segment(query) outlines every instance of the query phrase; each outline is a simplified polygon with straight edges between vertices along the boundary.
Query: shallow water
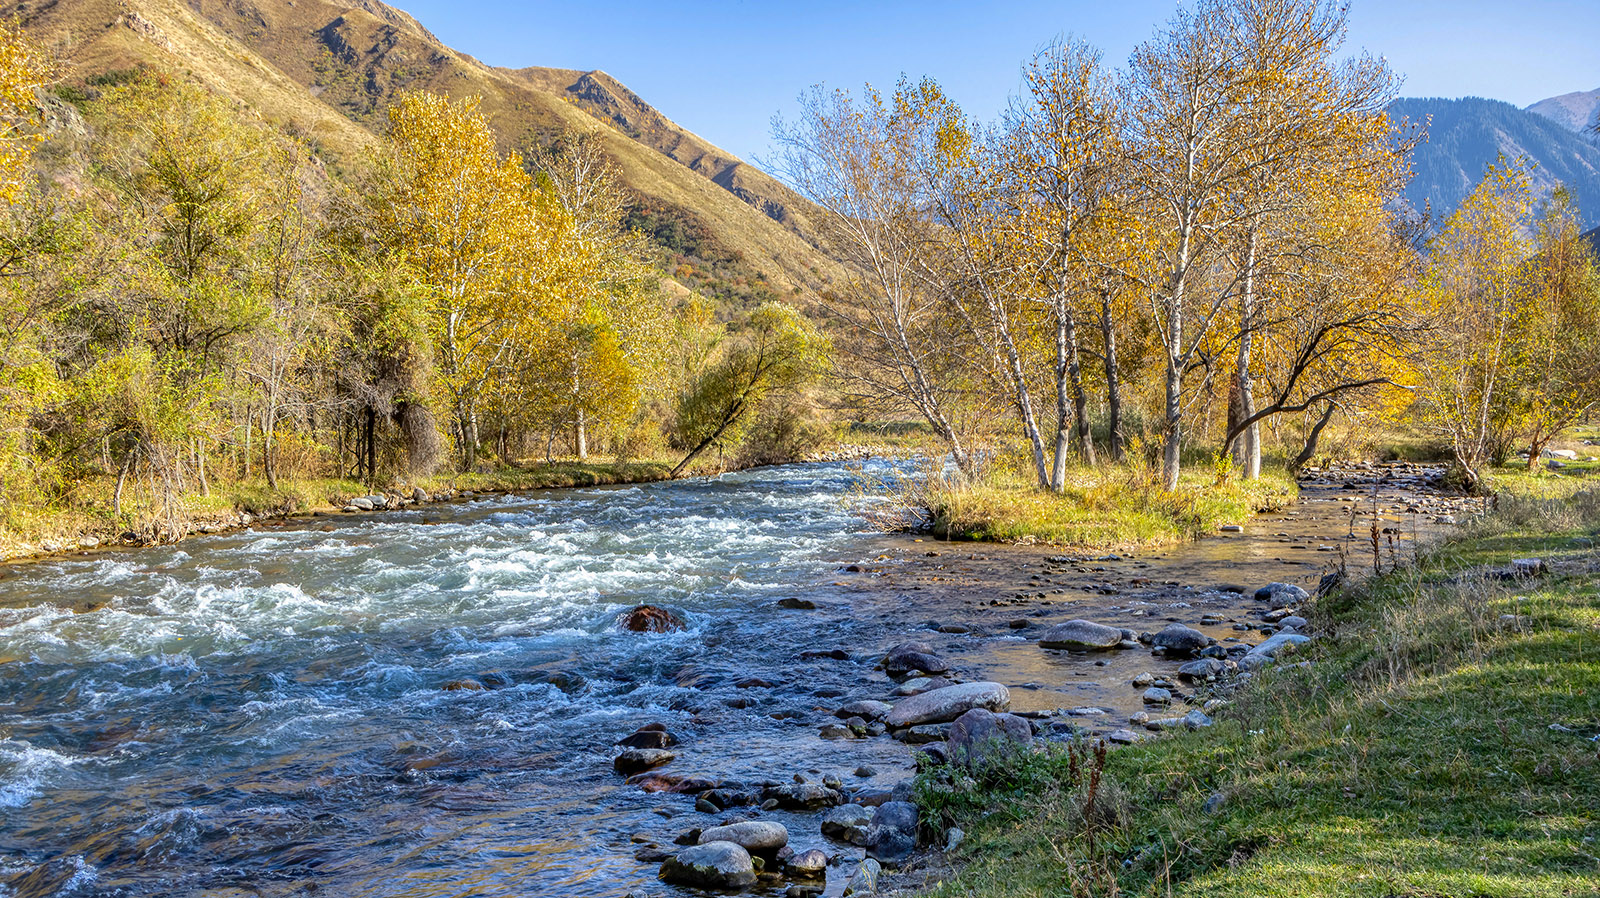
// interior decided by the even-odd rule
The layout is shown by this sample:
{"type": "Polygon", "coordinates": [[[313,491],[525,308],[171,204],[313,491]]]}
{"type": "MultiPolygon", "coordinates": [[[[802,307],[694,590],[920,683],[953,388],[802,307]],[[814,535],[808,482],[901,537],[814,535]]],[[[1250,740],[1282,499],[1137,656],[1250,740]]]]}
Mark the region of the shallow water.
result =
{"type": "MultiPolygon", "coordinates": [[[[13,567],[0,580],[0,895],[22,896],[247,895],[475,896],[667,894],[651,865],[634,860],[633,834],[669,847],[673,833],[709,822],[684,795],[643,793],[612,772],[613,742],[646,722],[663,721],[683,741],[668,771],[743,782],[831,772],[855,787],[884,789],[911,772],[906,747],[886,738],[829,743],[817,730],[847,700],[883,696],[891,686],[871,665],[878,651],[905,638],[927,639],[951,655],[961,676],[1010,682],[1018,709],[1041,710],[1098,704],[1117,714],[1127,709],[1129,671],[1154,665],[1144,652],[1119,653],[1113,663],[1041,651],[1007,621],[1026,615],[1042,624],[1087,615],[1129,626],[1223,609],[1243,616],[1243,598],[1215,591],[1209,565],[1253,586],[1270,579],[1315,579],[1316,563],[1297,566],[1277,538],[1251,533],[1142,559],[1066,563],[1039,549],[954,546],[872,533],[844,502],[859,475],[844,465],[803,465],[676,483],[506,496],[372,515],[315,519],[157,548],[13,567]],[[621,632],[617,615],[644,601],[674,609],[688,624],[681,633],[621,632]],[[786,611],[775,604],[782,597],[809,597],[817,611],[786,611]],[[802,651],[845,648],[849,660],[801,659],[802,651]],[[1135,581],[1183,578],[1192,595],[1135,581]],[[946,635],[930,628],[957,620],[974,631],[946,635]],[[880,772],[865,779],[850,773],[864,763],[880,772]],[[491,688],[446,690],[467,679],[491,688]],[[752,676],[773,686],[736,686],[752,676]]],[[[1311,547],[1347,508],[1315,490],[1285,522],[1266,524],[1311,547]]],[[[815,816],[775,812],[797,849],[824,847],[815,816]]]]}

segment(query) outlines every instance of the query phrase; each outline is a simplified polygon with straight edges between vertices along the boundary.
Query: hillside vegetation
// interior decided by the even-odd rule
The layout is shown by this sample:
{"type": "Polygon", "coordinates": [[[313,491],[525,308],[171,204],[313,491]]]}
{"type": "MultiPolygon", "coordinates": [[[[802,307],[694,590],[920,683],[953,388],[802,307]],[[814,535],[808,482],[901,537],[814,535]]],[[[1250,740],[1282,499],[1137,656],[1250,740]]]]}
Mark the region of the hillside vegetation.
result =
{"type": "MultiPolygon", "coordinates": [[[[764,278],[777,298],[821,283],[837,269],[827,254],[820,252],[805,203],[774,179],[675,124],[604,72],[496,68],[449,48],[409,15],[375,0],[347,3],[316,0],[239,2],[163,0],[60,0],[51,4],[13,3],[0,8],[44,44],[59,47],[68,65],[60,76],[77,85],[139,67],[182,74],[263,114],[270,121],[306,139],[335,170],[349,167],[386,127],[386,113],[402,90],[428,90],[455,98],[478,97],[503,147],[530,153],[572,131],[595,135],[640,209],[660,208],[694,221],[703,234],[697,257],[718,262],[719,273],[692,279],[690,286],[720,290],[737,299],[734,281],[764,278]]],[[[673,258],[669,274],[685,261],[673,258]]]]}

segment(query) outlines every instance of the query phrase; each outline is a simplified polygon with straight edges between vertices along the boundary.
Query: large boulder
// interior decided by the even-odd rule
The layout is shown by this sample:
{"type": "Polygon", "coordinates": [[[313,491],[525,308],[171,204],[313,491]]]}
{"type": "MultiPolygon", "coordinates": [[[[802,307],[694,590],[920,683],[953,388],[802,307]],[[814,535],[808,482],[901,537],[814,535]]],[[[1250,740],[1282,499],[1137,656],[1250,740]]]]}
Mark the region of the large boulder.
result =
{"type": "Polygon", "coordinates": [[[755,884],[757,878],[750,854],[743,847],[731,842],[713,840],[684,850],[663,862],[659,876],[667,882],[705,888],[724,889],[743,889],[755,884]]]}
{"type": "Polygon", "coordinates": [[[1211,643],[1210,638],[1198,631],[1180,624],[1175,623],[1167,626],[1152,637],[1152,645],[1163,649],[1167,656],[1178,658],[1188,658],[1196,656],[1211,643]]]}
{"type": "Polygon", "coordinates": [[[773,855],[787,844],[788,832],[784,824],[768,821],[745,821],[706,829],[699,836],[700,844],[722,841],[734,843],[752,854],[773,855]]]}
{"type": "Polygon", "coordinates": [[[980,766],[1031,749],[1033,738],[1032,727],[1027,720],[1012,714],[996,714],[986,710],[975,708],[964,713],[951,724],[947,740],[947,756],[954,763],[966,766],[980,766]]]}
{"type": "Polygon", "coordinates": [[[900,678],[914,671],[930,674],[944,673],[949,670],[948,662],[934,653],[930,645],[919,642],[909,642],[894,646],[886,654],[881,665],[889,677],[900,678]]]}
{"type": "Polygon", "coordinates": [[[883,720],[888,726],[900,728],[924,724],[950,722],[975,707],[998,712],[1009,708],[1009,691],[1004,685],[992,682],[979,682],[948,686],[906,698],[896,704],[883,720]]]}
{"type": "Polygon", "coordinates": [[[619,616],[619,624],[623,629],[634,632],[644,632],[661,633],[683,629],[683,622],[676,615],[664,608],[647,604],[638,606],[619,616]]]}
{"type": "Polygon", "coordinates": [[[1122,631],[1118,628],[1079,619],[1053,626],[1037,641],[1041,647],[1049,649],[1063,649],[1075,651],[1098,651],[1116,648],[1124,638],[1122,631]]]}

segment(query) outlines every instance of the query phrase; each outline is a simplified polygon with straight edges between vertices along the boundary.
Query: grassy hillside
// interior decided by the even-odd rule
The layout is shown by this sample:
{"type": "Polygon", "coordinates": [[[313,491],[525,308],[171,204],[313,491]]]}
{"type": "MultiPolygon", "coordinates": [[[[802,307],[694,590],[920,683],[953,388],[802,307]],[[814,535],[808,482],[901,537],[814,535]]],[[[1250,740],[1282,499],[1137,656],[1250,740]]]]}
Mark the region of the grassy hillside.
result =
{"type": "Polygon", "coordinates": [[[51,3],[13,2],[0,7],[0,14],[17,17],[30,32],[61,50],[67,81],[81,83],[110,72],[146,66],[183,74],[236,99],[312,141],[335,168],[368,146],[385,124],[386,109],[401,89],[425,89],[454,96],[480,95],[505,146],[525,149],[544,144],[568,129],[599,135],[640,208],[694,223],[700,239],[690,252],[669,249],[669,274],[688,262],[688,285],[738,300],[737,284],[760,281],[778,297],[823,281],[836,269],[815,244],[804,203],[774,179],[680,127],[603,72],[495,68],[447,47],[410,15],[373,0],[346,3],[321,0],[57,0],[51,3]]]}

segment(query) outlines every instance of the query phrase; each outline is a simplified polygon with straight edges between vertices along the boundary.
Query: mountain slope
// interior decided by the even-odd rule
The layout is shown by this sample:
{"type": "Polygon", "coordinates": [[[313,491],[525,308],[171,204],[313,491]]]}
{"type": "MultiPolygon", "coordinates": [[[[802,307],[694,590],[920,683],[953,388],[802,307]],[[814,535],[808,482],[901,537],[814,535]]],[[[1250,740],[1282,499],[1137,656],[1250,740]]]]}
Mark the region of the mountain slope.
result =
{"type": "Polygon", "coordinates": [[[307,137],[335,167],[366,150],[386,125],[386,110],[400,89],[425,89],[458,97],[478,94],[505,146],[528,151],[570,130],[596,134],[636,198],[634,222],[650,233],[667,226],[693,236],[673,249],[704,267],[716,266],[720,278],[760,284],[778,294],[821,283],[837,268],[816,246],[804,202],[774,179],[672,122],[604,72],[494,68],[444,45],[412,16],[374,0],[27,0],[0,5],[0,14],[17,17],[32,34],[66,49],[69,81],[145,65],[185,75],[259,110],[265,117],[307,137]]]}
{"type": "Polygon", "coordinates": [[[1415,175],[1407,190],[1407,198],[1418,210],[1428,204],[1436,216],[1448,216],[1481,180],[1486,167],[1502,155],[1508,159],[1522,157],[1533,163],[1532,181],[1537,196],[1547,196],[1558,182],[1566,186],[1573,194],[1587,227],[1600,224],[1600,146],[1544,117],[1500,101],[1478,98],[1440,99],[1403,98],[1389,105],[1390,116],[1427,124],[1427,140],[1418,146],[1412,158],[1415,175]]]}
{"type": "Polygon", "coordinates": [[[1569,93],[1545,99],[1526,107],[1527,111],[1543,116],[1572,131],[1589,134],[1594,134],[1600,122],[1600,88],[1590,91],[1569,93]]]}

